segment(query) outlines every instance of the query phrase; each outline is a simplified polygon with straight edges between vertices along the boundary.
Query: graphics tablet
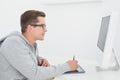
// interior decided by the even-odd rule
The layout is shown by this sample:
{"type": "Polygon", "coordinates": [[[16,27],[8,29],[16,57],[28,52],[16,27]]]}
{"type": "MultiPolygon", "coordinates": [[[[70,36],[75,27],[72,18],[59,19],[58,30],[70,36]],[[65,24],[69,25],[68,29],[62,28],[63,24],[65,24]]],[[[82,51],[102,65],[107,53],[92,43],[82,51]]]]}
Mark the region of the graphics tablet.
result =
{"type": "Polygon", "coordinates": [[[63,74],[72,74],[81,73],[85,73],[85,71],[79,64],[77,70],[72,71],[68,71],[63,74]]]}

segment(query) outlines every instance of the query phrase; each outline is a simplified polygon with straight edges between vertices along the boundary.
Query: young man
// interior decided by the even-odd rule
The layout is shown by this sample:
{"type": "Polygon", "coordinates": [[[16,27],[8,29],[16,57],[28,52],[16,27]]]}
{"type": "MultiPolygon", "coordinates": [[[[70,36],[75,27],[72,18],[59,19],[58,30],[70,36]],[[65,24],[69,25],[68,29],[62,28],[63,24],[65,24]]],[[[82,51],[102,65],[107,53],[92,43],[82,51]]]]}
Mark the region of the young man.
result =
{"type": "Polygon", "coordinates": [[[44,40],[44,36],[47,31],[45,23],[45,13],[41,11],[33,10],[29,10],[25,12],[21,15],[21,33],[17,32],[14,32],[5,37],[0,40],[0,80],[44,80],[49,79],[56,76],[65,73],[63,72],[69,71],[76,70],[78,66],[76,60],[68,60],[66,63],[54,66],[50,65],[47,60],[43,58],[38,56],[36,40],[44,40]]]}

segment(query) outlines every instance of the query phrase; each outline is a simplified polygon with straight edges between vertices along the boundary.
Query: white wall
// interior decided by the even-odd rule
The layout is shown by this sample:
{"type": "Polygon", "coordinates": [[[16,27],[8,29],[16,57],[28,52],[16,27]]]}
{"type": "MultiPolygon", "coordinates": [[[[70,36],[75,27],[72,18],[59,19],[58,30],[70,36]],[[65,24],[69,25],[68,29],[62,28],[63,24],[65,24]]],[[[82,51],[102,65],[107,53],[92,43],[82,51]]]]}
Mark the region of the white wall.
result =
{"type": "Polygon", "coordinates": [[[37,42],[39,43],[39,49],[40,55],[47,57],[52,56],[57,56],[62,57],[69,58],[71,59],[74,54],[78,56],[82,59],[90,60],[91,61],[95,61],[96,57],[96,47],[99,30],[100,26],[100,22],[102,10],[102,7],[103,3],[99,2],[89,2],[83,3],[85,2],[75,4],[71,4],[55,5],[41,5],[40,1],[28,0],[13,0],[11,1],[7,0],[3,0],[5,1],[0,1],[0,22],[0,37],[1,37],[12,31],[16,30],[20,30],[19,20],[20,14],[29,9],[35,9],[45,11],[47,15],[46,19],[48,32],[46,33],[45,40],[41,42],[37,42]]]}
{"type": "Polygon", "coordinates": [[[92,3],[93,2],[89,3],[84,3],[72,4],[54,5],[45,5],[48,6],[47,21],[47,25],[48,31],[45,38],[45,41],[41,42],[40,47],[40,53],[43,55],[47,55],[58,56],[67,58],[71,59],[73,55],[77,55],[79,58],[88,60],[95,61],[96,57],[96,49],[97,41],[99,30],[101,17],[102,7],[102,3],[100,2],[96,3],[98,2],[92,3]]]}
{"type": "Polygon", "coordinates": [[[120,6],[119,3],[120,5],[120,0],[104,0],[104,9],[107,11],[120,11],[120,6]]]}

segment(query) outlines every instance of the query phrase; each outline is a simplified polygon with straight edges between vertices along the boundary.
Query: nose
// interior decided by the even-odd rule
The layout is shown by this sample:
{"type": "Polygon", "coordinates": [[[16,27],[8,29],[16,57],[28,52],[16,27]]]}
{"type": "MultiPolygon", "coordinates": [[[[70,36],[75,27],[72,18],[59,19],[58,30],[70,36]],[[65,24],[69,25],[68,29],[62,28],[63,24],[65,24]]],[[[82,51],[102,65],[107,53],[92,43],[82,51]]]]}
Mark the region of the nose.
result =
{"type": "Polygon", "coordinates": [[[45,32],[49,31],[45,28],[44,31],[45,32]]]}

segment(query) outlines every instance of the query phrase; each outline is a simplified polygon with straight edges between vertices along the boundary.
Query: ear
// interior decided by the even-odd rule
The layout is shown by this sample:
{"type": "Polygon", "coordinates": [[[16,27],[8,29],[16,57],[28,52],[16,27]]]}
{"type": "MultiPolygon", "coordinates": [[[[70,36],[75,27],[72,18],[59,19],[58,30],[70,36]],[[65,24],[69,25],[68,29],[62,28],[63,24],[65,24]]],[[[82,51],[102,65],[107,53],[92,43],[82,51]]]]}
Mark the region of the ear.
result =
{"type": "Polygon", "coordinates": [[[33,27],[30,25],[27,26],[27,31],[30,32],[33,30],[33,27]]]}

